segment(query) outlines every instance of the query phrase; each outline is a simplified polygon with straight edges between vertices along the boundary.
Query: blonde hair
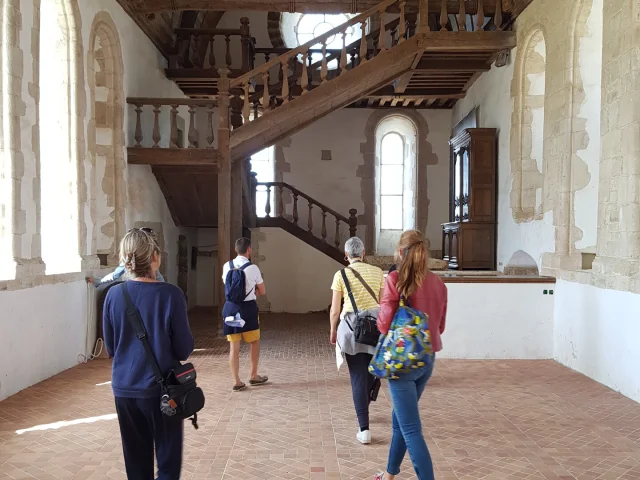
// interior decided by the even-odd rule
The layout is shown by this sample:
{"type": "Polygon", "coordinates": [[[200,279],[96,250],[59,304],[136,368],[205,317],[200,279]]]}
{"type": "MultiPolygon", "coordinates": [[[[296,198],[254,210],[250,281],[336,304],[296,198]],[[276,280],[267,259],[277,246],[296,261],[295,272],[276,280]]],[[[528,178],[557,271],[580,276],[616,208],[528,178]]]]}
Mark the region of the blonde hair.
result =
{"type": "Polygon", "coordinates": [[[418,290],[427,276],[429,255],[427,239],[421,232],[414,230],[410,230],[403,233],[398,244],[398,250],[402,252],[401,257],[400,264],[398,268],[398,278],[396,287],[400,294],[406,298],[408,298],[418,290]]]}
{"type": "Polygon", "coordinates": [[[132,278],[147,277],[151,278],[151,269],[154,257],[154,253],[161,254],[160,250],[154,236],[140,229],[134,228],[127,233],[121,242],[120,249],[121,260],[124,264],[128,276],[132,278]]]}

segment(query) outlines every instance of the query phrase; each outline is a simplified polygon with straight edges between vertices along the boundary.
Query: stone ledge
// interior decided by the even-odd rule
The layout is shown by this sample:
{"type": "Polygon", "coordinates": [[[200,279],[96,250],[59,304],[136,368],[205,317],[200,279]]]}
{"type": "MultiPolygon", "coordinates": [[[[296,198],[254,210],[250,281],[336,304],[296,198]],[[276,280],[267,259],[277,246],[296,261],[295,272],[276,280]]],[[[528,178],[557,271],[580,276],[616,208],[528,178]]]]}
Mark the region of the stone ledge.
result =
{"type": "Polygon", "coordinates": [[[81,272],[73,272],[60,274],[27,276],[19,279],[0,280],[0,292],[9,291],[14,291],[28,289],[40,286],[64,283],[71,283],[80,281],[84,281],[87,276],[98,276],[102,274],[106,274],[114,270],[115,267],[105,268],[87,273],[81,272]]]}

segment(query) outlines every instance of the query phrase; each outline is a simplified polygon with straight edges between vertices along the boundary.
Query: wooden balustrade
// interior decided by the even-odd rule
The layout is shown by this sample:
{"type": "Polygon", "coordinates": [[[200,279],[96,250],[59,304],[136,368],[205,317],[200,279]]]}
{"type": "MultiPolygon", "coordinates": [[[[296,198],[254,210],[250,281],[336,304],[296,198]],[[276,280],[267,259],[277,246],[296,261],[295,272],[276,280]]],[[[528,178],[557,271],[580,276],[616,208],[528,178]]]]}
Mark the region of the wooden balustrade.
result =
{"type": "MultiPolygon", "coordinates": [[[[359,15],[302,45],[274,58],[270,58],[263,64],[251,71],[232,80],[230,88],[246,91],[248,85],[253,85],[262,82],[263,90],[263,114],[267,113],[275,105],[270,102],[271,77],[271,71],[276,68],[278,80],[282,79],[279,93],[275,92],[286,103],[290,95],[289,68],[291,64],[297,64],[299,58],[308,60],[312,55],[311,49],[317,45],[321,45],[320,74],[320,80],[321,84],[329,81],[328,71],[327,42],[334,37],[345,38],[348,30],[352,28],[359,28],[362,32],[359,51],[360,63],[366,62],[369,49],[366,31],[367,25],[378,19],[393,5],[401,6],[399,23],[405,26],[404,0],[385,0],[377,6],[359,15]]],[[[304,92],[309,89],[309,67],[295,70],[295,82],[301,86],[304,92]]],[[[343,40],[343,47],[335,59],[340,59],[347,56],[347,45],[343,40]]],[[[244,103],[251,103],[249,96],[244,96],[244,103]]],[[[338,72],[340,74],[346,73],[346,69],[338,72]]],[[[381,28],[386,30],[386,25],[381,28]]],[[[377,52],[373,51],[374,57],[377,52]]]]}
{"type": "Polygon", "coordinates": [[[184,119],[184,125],[187,130],[187,143],[186,148],[213,148],[215,139],[213,125],[213,119],[214,109],[217,105],[217,101],[212,99],[189,99],[183,98],[179,99],[141,98],[128,98],[127,103],[135,107],[135,132],[134,136],[135,142],[134,147],[169,148],[184,148],[180,141],[178,121],[179,117],[184,119]],[[199,110],[204,111],[207,120],[200,126],[197,121],[197,114],[199,110]],[[168,137],[164,140],[162,136],[164,120],[168,118],[168,137]],[[145,141],[150,132],[150,141],[145,141]],[[181,108],[184,116],[179,115],[181,108]],[[201,145],[201,141],[206,144],[201,145]]]}
{"type": "Polygon", "coordinates": [[[255,43],[255,39],[251,38],[249,20],[246,16],[240,19],[241,25],[239,29],[199,28],[178,28],[174,30],[175,36],[175,53],[170,58],[169,68],[205,68],[205,64],[212,69],[227,68],[247,72],[254,68],[253,62],[255,43]],[[242,52],[241,64],[233,66],[232,43],[240,43],[242,52]],[[223,58],[217,59],[215,46],[224,41],[222,49],[224,53],[223,58]]]}
{"type": "Polygon", "coordinates": [[[342,242],[348,238],[357,235],[357,211],[353,209],[349,210],[350,217],[344,216],[288,184],[281,182],[274,182],[260,183],[256,182],[253,187],[258,191],[266,192],[266,200],[264,206],[257,205],[255,211],[263,211],[265,220],[269,221],[274,219],[289,222],[304,231],[299,225],[299,207],[300,199],[305,199],[308,209],[306,231],[328,244],[339,248],[342,242]],[[292,198],[291,216],[286,215],[284,206],[285,198],[287,194],[292,198]],[[331,217],[335,224],[333,238],[329,239],[329,232],[327,224],[327,216],[331,217]],[[319,235],[315,232],[314,216],[318,210],[321,220],[319,235]],[[271,217],[272,209],[272,200],[275,194],[275,217],[271,217]],[[344,225],[344,238],[342,229],[344,225]],[[348,229],[348,237],[345,236],[348,229]]]}

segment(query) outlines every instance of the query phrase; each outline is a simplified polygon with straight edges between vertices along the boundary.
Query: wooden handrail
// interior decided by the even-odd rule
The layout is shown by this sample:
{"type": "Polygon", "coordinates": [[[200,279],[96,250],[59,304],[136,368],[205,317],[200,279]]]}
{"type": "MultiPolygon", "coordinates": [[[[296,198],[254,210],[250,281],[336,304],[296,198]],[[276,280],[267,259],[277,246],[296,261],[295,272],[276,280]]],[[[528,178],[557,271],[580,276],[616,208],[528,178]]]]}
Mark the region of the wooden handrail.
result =
{"type": "Polygon", "coordinates": [[[239,29],[199,28],[177,28],[173,31],[178,35],[191,35],[214,36],[241,36],[243,30],[239,29]]]}
{"type": "Polygon", "coordinates": [[[236,88],[251,80],[252,78],[269,71],[272,68],[302,53],[306,53],[309,48],[330,38],[335,35],[342,33],[348,27],[365,22],[371,16],[378,13],[397,2],[399,0],[384,0],[383,2],[359,15],[319,36],[296,48],[292,49],[286,54],[269,61],[249,72],[231,81],[231,88],[236,88]]]}
{"type": "Polygon", "coordinates": [[[171,106],[175,105],[182,106],[200,106],[205,107],[218,105],[217,99],[202,99],[180,98],[164,98],[142,97],[128,97],[126,100],[127,103],[133,105],[152,105],[171,106]]]}
{"type": "Polygon", "coordinates": [[[321,210],[331,214],[336,218],[348,225],[350,220],[345,216],[341,214],[330,208],[294,187],[284,182],[258,182],[256,186],[261,186],[273,188],[285,188],[303,198],[314,205],[319,207],[321,210]]]}

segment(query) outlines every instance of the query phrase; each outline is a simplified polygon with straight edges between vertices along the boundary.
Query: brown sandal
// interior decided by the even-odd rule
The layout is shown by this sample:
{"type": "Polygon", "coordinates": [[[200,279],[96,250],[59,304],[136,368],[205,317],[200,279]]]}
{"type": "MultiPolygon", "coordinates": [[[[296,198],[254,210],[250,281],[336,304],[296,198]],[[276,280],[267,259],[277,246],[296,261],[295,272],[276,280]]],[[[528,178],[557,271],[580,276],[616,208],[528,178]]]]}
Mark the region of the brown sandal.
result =
{"type": "Polygon", "coordinates": [[[268,377],[264,376],[264,377],[258,375],[255,379],[250,379],[249,383],[251,384],[249,385],[256,386],[263,385],[268,382],[268,377]]]}
{"type": "Polygon", "coordinates": [[[233,392],[239,392],[245,389],[246,388],[246,384],[242,383],[238,385],[234,385],[233,390],[233,392]]]}

